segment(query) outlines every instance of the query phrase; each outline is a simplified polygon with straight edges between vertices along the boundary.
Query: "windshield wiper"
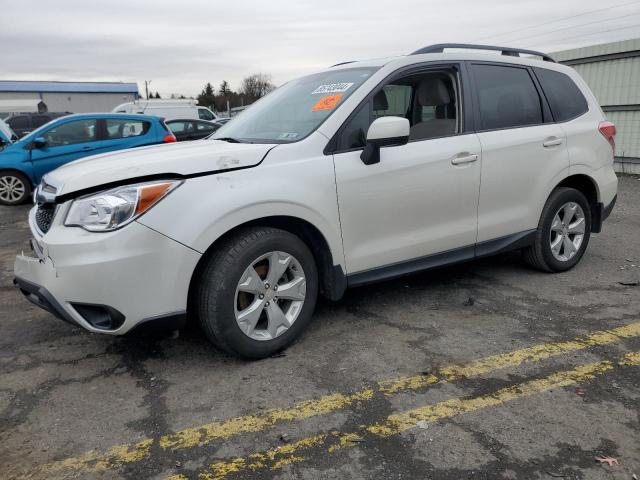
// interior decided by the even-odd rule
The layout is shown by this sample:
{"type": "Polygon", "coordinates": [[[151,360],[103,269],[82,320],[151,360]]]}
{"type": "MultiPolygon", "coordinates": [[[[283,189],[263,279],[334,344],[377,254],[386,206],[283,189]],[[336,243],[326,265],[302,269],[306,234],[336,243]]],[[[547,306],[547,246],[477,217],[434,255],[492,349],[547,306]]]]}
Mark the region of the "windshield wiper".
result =
{"type": "Polygon", "coordinates": [[[244,142],[236,138],[232,137],[223,137],[219,138],[211,138],[214,140],[218,140],[225,141],[231,143],[244,143],[244,142]]]}

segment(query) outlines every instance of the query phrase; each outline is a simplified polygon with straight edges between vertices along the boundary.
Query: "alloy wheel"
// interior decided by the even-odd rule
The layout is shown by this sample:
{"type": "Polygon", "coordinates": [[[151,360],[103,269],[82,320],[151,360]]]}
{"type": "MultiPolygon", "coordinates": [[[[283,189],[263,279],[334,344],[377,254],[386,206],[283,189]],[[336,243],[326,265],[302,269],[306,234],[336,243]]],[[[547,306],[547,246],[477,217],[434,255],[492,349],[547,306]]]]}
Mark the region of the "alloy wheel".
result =
{"type": "Polygon", "coordinates": [[[293,255],[280,251],[273,251],[260,256],[256,259],[245,269],[237,286],[235,297],[235,316],[237,324],[243,333],[252,339],[260,341],[273,340],[287,331],[297,319],[303,307],[306,294],[306,278],[300,263],[293,255]]]}
{"type": "Polygon", "coordinates": [[[0,199],[9,203],[14,203],[20,200],[24,196],[26,189],[24,182],[19,178],[13,175],[5,175],[0,177],[0,199]]]}
{"type": "Polygon", "coordinates": [[[586,221],[584,212],[581,206],[574,202],[568,202],[561,206],[554,216],[550,233],[550,245],[552,254],[558,261],[565,262],[573,258],[579,251],[584,238],[586,221]]]}

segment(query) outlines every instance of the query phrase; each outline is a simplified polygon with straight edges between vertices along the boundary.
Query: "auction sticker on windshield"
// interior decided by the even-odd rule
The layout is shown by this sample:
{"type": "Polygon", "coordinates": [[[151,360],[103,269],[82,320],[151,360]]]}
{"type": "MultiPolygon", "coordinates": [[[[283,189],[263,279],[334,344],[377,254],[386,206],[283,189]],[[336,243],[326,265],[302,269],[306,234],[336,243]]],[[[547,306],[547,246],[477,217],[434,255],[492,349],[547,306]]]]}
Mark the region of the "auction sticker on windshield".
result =
{"type": "Polygon", "coordinates": [[[342,83],[337,83],[322,85],[318,86],[312,93],[313,94],[341,93],[347,92],[346,91],[355,84],[353,82],[349,83],[350,82],[344,82],[342,83]]]}
{"type": "Polygon", "coordinates": [[[339,102],[342,97],[342,94],[338,94],[336,95],[331,95],[320,98],[317,103],[313,106],[312,111],[314,112],[333,109],[339,102]]]}

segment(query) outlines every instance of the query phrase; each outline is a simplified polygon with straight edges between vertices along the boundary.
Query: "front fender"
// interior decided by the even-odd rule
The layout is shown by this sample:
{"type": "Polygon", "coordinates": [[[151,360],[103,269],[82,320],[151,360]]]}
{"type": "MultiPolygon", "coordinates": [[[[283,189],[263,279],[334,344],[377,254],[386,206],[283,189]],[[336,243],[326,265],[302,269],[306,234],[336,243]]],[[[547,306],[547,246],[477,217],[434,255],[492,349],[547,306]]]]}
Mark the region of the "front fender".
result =
{"type": "Polygon", "coordinates": [[[141,218],[140,222],[182,243],[203,254],[220,236],[241,225],[263,218],[277,216],[287,216],[301,219],[313,225],[324,236],[336,265],[344,266],[332,157],[321,157],[314,160],[268,163],[249,169],[210,175],[189,179],[141,218]]]}

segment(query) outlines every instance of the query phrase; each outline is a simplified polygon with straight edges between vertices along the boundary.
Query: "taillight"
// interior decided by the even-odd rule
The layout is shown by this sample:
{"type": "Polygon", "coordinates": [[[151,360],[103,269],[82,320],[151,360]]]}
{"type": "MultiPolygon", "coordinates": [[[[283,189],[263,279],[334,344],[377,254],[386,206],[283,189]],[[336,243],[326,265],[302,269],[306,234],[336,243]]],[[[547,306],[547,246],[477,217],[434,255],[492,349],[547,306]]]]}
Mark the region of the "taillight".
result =
{"type": "Polygon", "coordinates": [[[605,137],[610,144],[612,148],[614,155],[615,153],[615,142],[616,128],[614,123],[608,121],[604,121],[599,123],[599,130],[601,134],[605,137]]]}
{"type": "Polygon", "coordinates": [[[164,136],[163,141],[165,143],[172,143],[177,141],[176,136],[172,134],[168,134],[164,136]]]}

